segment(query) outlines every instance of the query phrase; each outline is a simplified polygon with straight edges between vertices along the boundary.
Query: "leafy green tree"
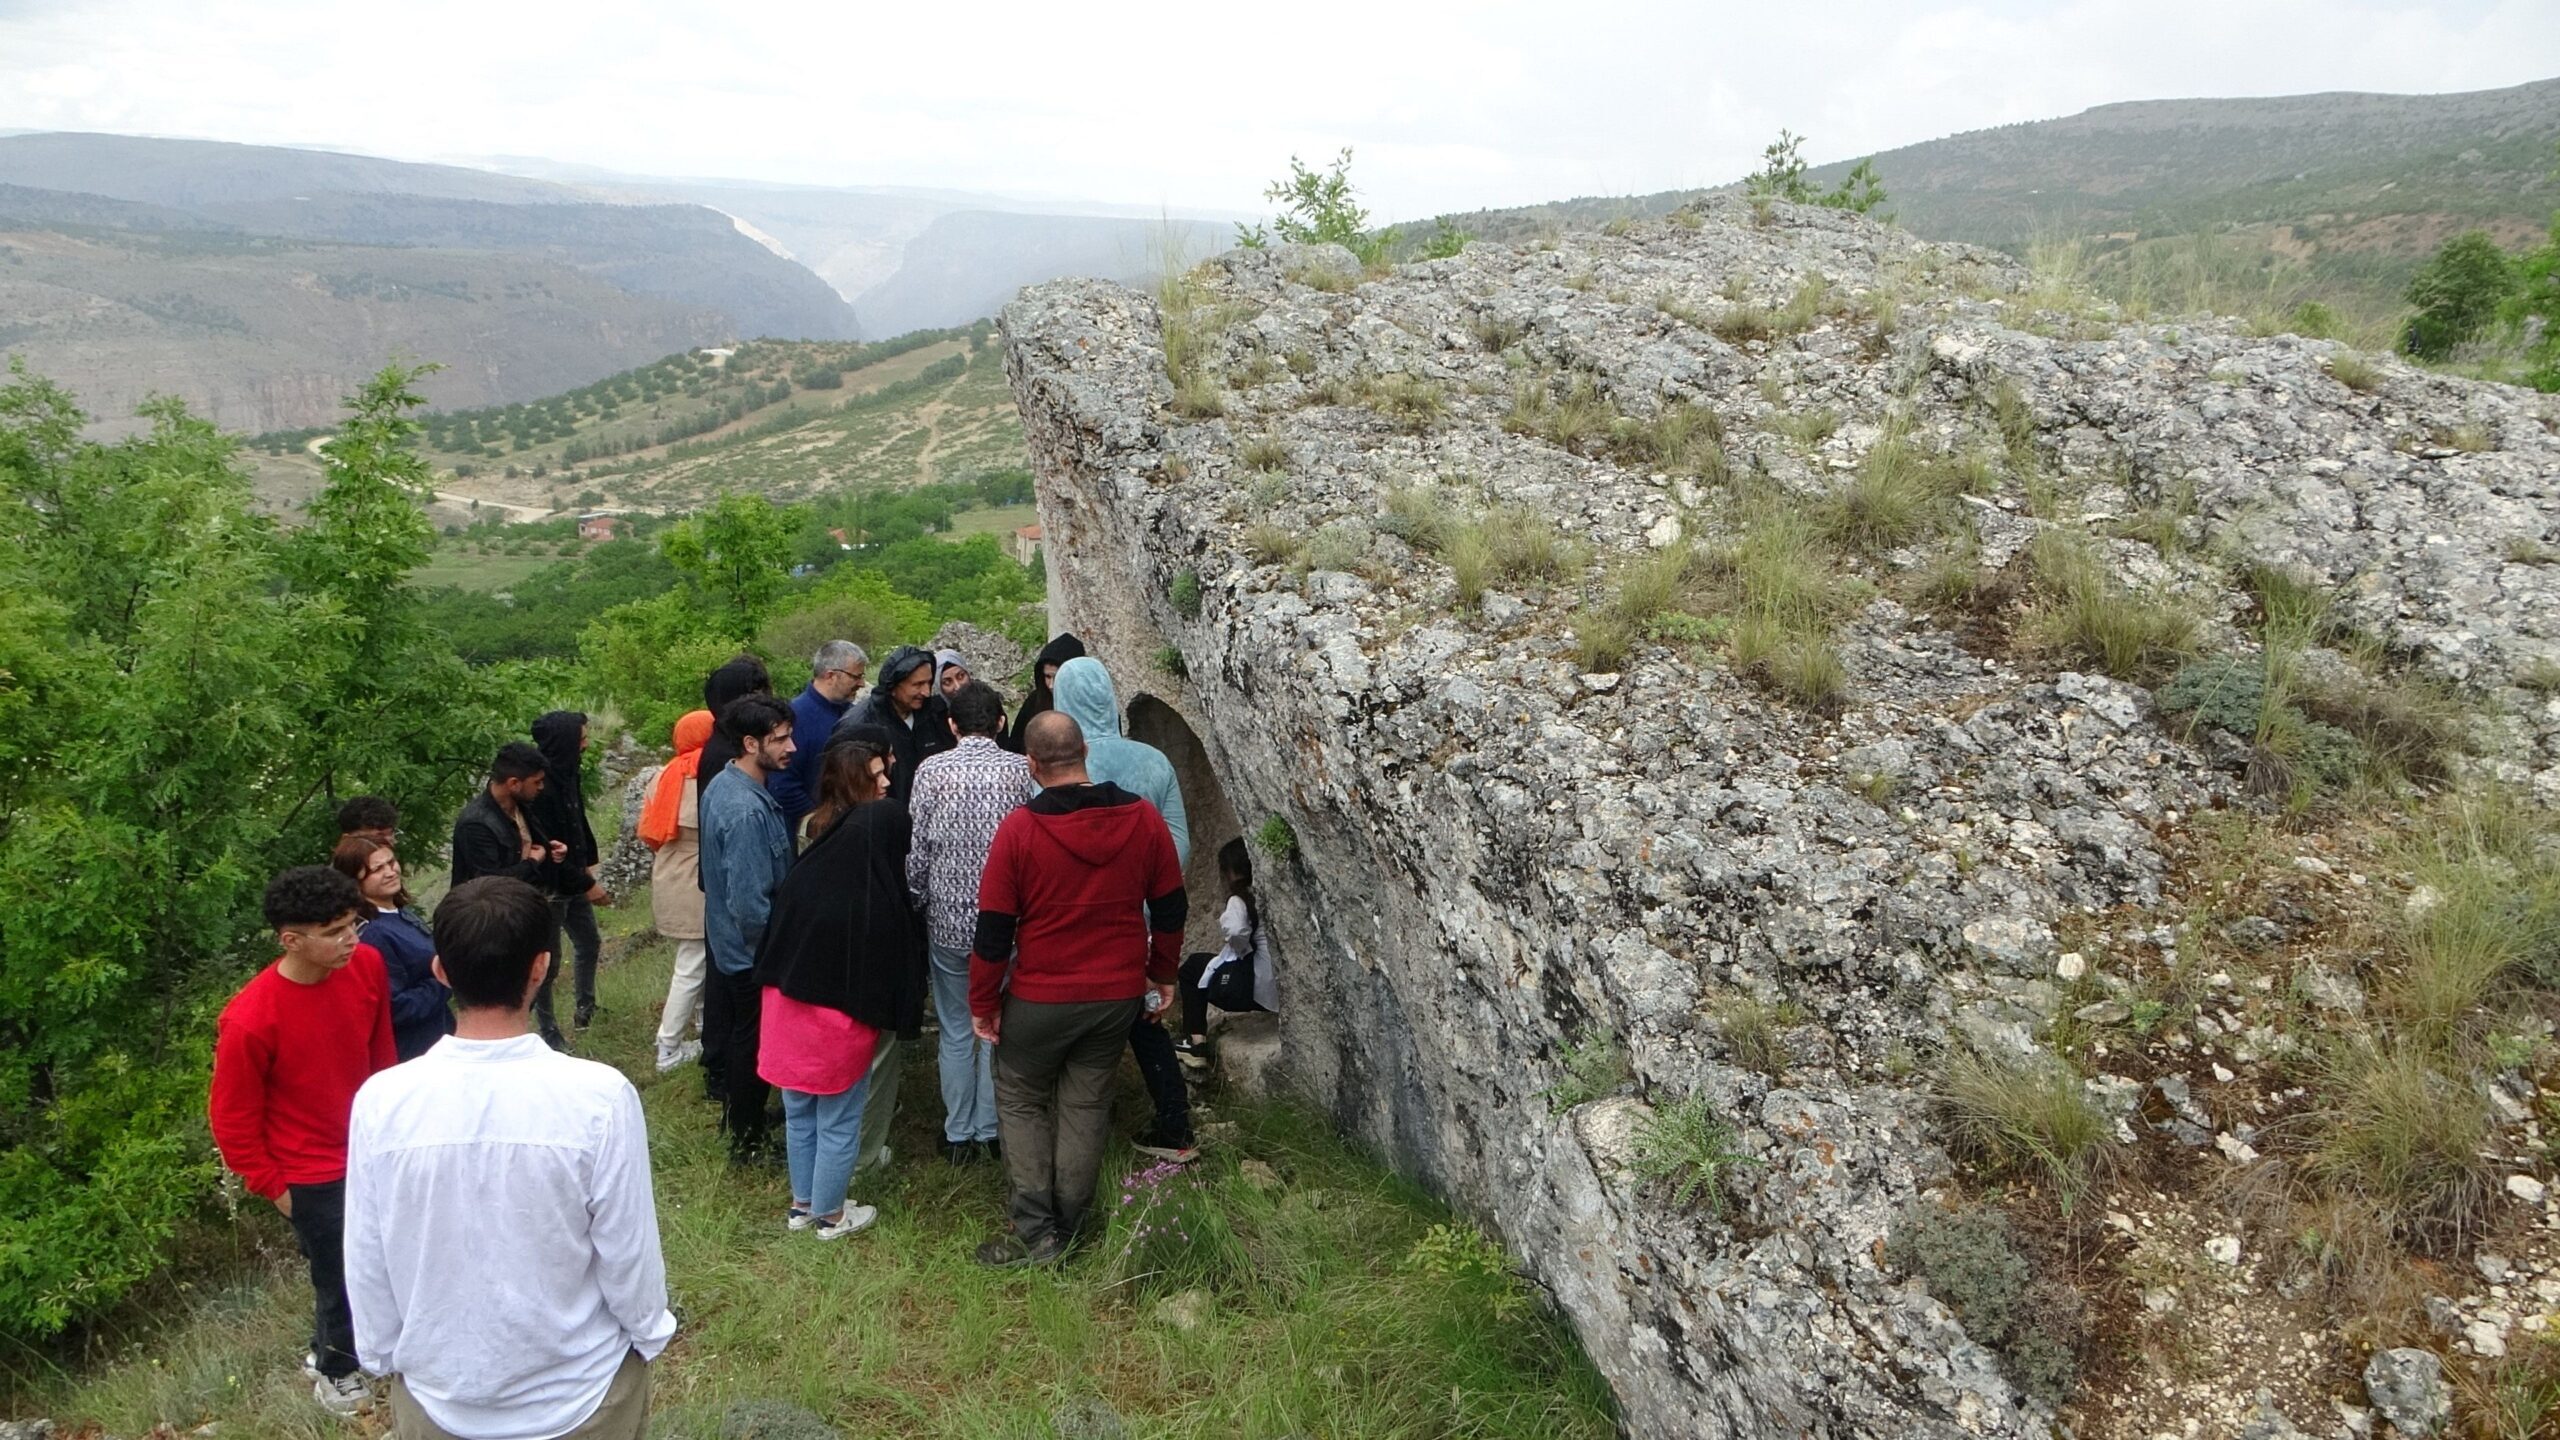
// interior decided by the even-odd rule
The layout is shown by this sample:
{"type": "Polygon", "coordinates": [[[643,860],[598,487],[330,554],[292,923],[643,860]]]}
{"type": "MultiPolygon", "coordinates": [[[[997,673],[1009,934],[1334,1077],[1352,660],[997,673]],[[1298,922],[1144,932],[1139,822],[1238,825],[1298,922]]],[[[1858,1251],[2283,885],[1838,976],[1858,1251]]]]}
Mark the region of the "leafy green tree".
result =
{"type": "Polygon", "coordinates": [[[254,512],[233,443],[171,401],[147,407],[148,432],[110,445],[81,439],[84,418],[64,392],[14,366],[0,393],[0,741],[11,762],[0,770],[0,1335],[47,1334],[114,1301],[156,1270],[179,1224],[214,1193],[202,1115],[212,1016],[227,993],[268,957],[256,900],[272,871],[326,854],[334,798],[366,790],[392,795],[425,833],[464,798],[495,744],[526,709],[520,675],[466,670],[418,624],[401,565],[423,552],[424,519],[406,493],[407,372],[378,376],[359,397],[307,526],[287,537],[254,512]]]}
{"type": "Polygon", "coordinates": [[[1799,153],[1803,138],[1782,127],[1780,136],[1764,148],[1762,168],[1745,179],[1745,190],[1750,195],[1803,203],[1810,199],[1810,189],[1804,178],[1807,166],[1799,153]]]}
{"type": "Polygon", "coordinates": [[[1879,208],[1889,197],[1871,159],[1862,159],[1840,183],[1828,191],[1817,191],[1806,178],[1808,167],[1800,153],[1804,138],[1782,128],[1779,138],[1764,148],[1762,168],[1745,179],[1746,194],[1868,214],[1879,208]]]}
{"type": "Polygon", "coordinates": [[[693,595],[711,608],[716,629],[734,641],[750,640],[786,589],[796,516],[760,497],[728,494],[666,533],[661,542],[662,554],[686,580],[693,595]]]}
{"type": "MultiPolygon", "coordinates": [[[[1312,171],[1294,154],[1290,160],[1290,178],[1270,184],[1264,196],[1281,207],[1269,227],[1284,242],[1294,244],[1338,244],[1347,247],[1367,265],[1381,259],[1395,240],[1392,229],[1377,235],[1366,234],[1368,212],[1356,202],[1356,191],[1347,174],[1353,151],[1346,145],[1325,171],[1312,171]]],[[[1266,243],[1268,238],[1261,226],[1238,226],[1239,243],[1252,248],[1266,243]]]]}
{"type": "Polygon", "coordinates": [[[2516,266],[2485,231],[2472,230],[2451,238],[2413,277],[2405,298],[2418,309],[2404,332],[2401,348],[2413,357],[2442,360],[2458,346],[2480,335],[2497,317],[2501,307],[2518,288],[2516,266]]]}
{"type": "Polygon", "coordinates": [[[2526,382],[2545,392],[2560,391],[2560,214],[2555,216],[2547,243],[2524,256],[2518,265],[2518,286],[2504,309],[2508,322],[2522,329],[2537,318],[2542,324],[2538,336],[2528,351],[2526,382]]]}
{"type": "Polygon", "coordinates": [[[1457,256],[1474,237],[1454,223],[1450,217],[1444,216],[1439,219],[1436,230],[1424,241],[1422,252],[1425,259],[1443,259],[1457,256]]]}
{"type": "Polygon", "coordinates": [[[692,593],[681,588],[609,609],[586,628],[579,638],[582,678],[588,691],[613,701],[636,736],[648,743],[664,743],[681,714],[700,706],[704,677],[740,650],[740,640],[706,615],[692,593]]]}

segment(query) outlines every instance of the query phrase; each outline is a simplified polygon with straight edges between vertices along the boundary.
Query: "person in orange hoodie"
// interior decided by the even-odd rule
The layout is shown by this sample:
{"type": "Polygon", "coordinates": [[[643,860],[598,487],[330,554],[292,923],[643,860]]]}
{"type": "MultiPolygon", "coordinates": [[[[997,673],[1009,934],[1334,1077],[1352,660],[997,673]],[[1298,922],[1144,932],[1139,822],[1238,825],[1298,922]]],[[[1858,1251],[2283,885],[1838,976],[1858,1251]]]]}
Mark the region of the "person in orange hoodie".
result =
{"type": "Polygon", "coordinates": [[[327,865],[288,868],[272,880],[263,896],[263,917],[276,931],[281,954],[240,990],[219,1015],[207,1115],[224,1163],[285,1216],[307,1261],[314,1294],[314,1337],[304,1363],[320,1405],[337,1415],[354,1415],[371,1393],[359,1367],[343,1267],[344,1198],[349,1121],[356,1092],[371,1075],[396,1064],[386,968],[380,954],[356,938],[366,905],[355,881],[327,865]]]}
{"type": "Polygon", "coordinates": [[[700,1019],[708,959],[704,928],[704,900],[699,878],[700,838],[696,772],[715,723],[712,713],[706,709],[686,713],[674,724],[674,755],[655,779],[639,820],[638,837],[653,850],[651,885],[653,923],[660,935],[675,941],[675,963],[656,1039],[656,1067],[662,1074],[701,1057],[701,1040],[686,1038],[700,1019]]]}

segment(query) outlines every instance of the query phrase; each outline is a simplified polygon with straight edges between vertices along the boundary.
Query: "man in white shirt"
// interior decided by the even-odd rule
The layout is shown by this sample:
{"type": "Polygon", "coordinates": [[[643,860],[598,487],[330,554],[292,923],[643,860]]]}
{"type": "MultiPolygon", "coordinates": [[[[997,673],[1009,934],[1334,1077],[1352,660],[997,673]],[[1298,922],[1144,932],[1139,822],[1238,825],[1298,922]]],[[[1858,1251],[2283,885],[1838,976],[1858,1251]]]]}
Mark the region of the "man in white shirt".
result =
{"type": "Polygon", "coordinates": [[[551,909],[542,893],[518,880],[488,877],[455,887],[435,912],[436,976],[452,988],[459,1012],[456,1030],[415,1061],[383,1072],[357,1092],[348,1139],[346,1274],[359,1357],[368,1371],[393,1377],[394,1434],[401,1440],[636,1440],[647,1428],[649,1365],[673,1336],[640,1102],[617,1069],[552,1051],[530,1028],[532,1000],[551,964],[551,909]]]}

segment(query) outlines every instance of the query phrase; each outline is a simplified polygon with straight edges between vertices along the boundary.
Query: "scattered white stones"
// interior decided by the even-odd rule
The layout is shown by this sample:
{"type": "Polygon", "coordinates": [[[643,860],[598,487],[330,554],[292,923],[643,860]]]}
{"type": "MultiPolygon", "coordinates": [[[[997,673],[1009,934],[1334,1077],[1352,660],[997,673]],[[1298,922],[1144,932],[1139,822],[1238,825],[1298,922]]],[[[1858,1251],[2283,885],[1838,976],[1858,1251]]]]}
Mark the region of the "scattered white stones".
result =
{"type": "Polygon", "coordinates": [[[2464,1329],[2465,1342],[2475,1354],[2483,1358],[2501,1358],[2507,1353],[2507,1347],[2503,1332],[2499,1326],[2485,1319],[2471,1321],[2464,1329]]]}
{"type": "Polygon", "coordinates": [[[2223,1235],[2207,1240],[2204,1247],[2206,1256],[2216,1263],[2228,1267],[2236,1267],[2239,1263],[2242,1251],[2241,1241],[2235,1236],[2223,1235]]]}
{"type": "Polygon", "coordinates": [[[2235,1164],[2244,1165],[2255,1162],[2260,1154],[2250,1145],[2226,1131],[2216,1136],[2214,1145],[2224,1156],[2235,1164]]]}
{"type": "Polygon", "coordinates": [[[2504,1186],[2510,1195],[2526,1204],[2539,1205],[2544,1201],[2547,1186],[2534,1176],[2523,1174],[2509,1175],[2504,1186]]]}

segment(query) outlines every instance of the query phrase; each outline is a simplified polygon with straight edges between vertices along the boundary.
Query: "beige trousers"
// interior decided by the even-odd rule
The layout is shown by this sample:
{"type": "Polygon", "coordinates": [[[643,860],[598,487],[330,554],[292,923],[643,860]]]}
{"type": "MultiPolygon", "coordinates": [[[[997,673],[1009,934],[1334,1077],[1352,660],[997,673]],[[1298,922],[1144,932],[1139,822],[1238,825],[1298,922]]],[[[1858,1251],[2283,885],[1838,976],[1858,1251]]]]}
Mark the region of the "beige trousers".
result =
{"type": "MultiPolygon", "coordinates": [[[[642,1440],[646,1432],[651,1388],[649,1364],[634,1351],[627,1353],[596,1412],[583,1423],[562,1435],[558,1440],[642,1440]]],[[[400,1378],[394,1377],[391,1388],[395,1440],[470,1440],[447,1431],[433,1422],[413,1399],[400,1378]]]]}

